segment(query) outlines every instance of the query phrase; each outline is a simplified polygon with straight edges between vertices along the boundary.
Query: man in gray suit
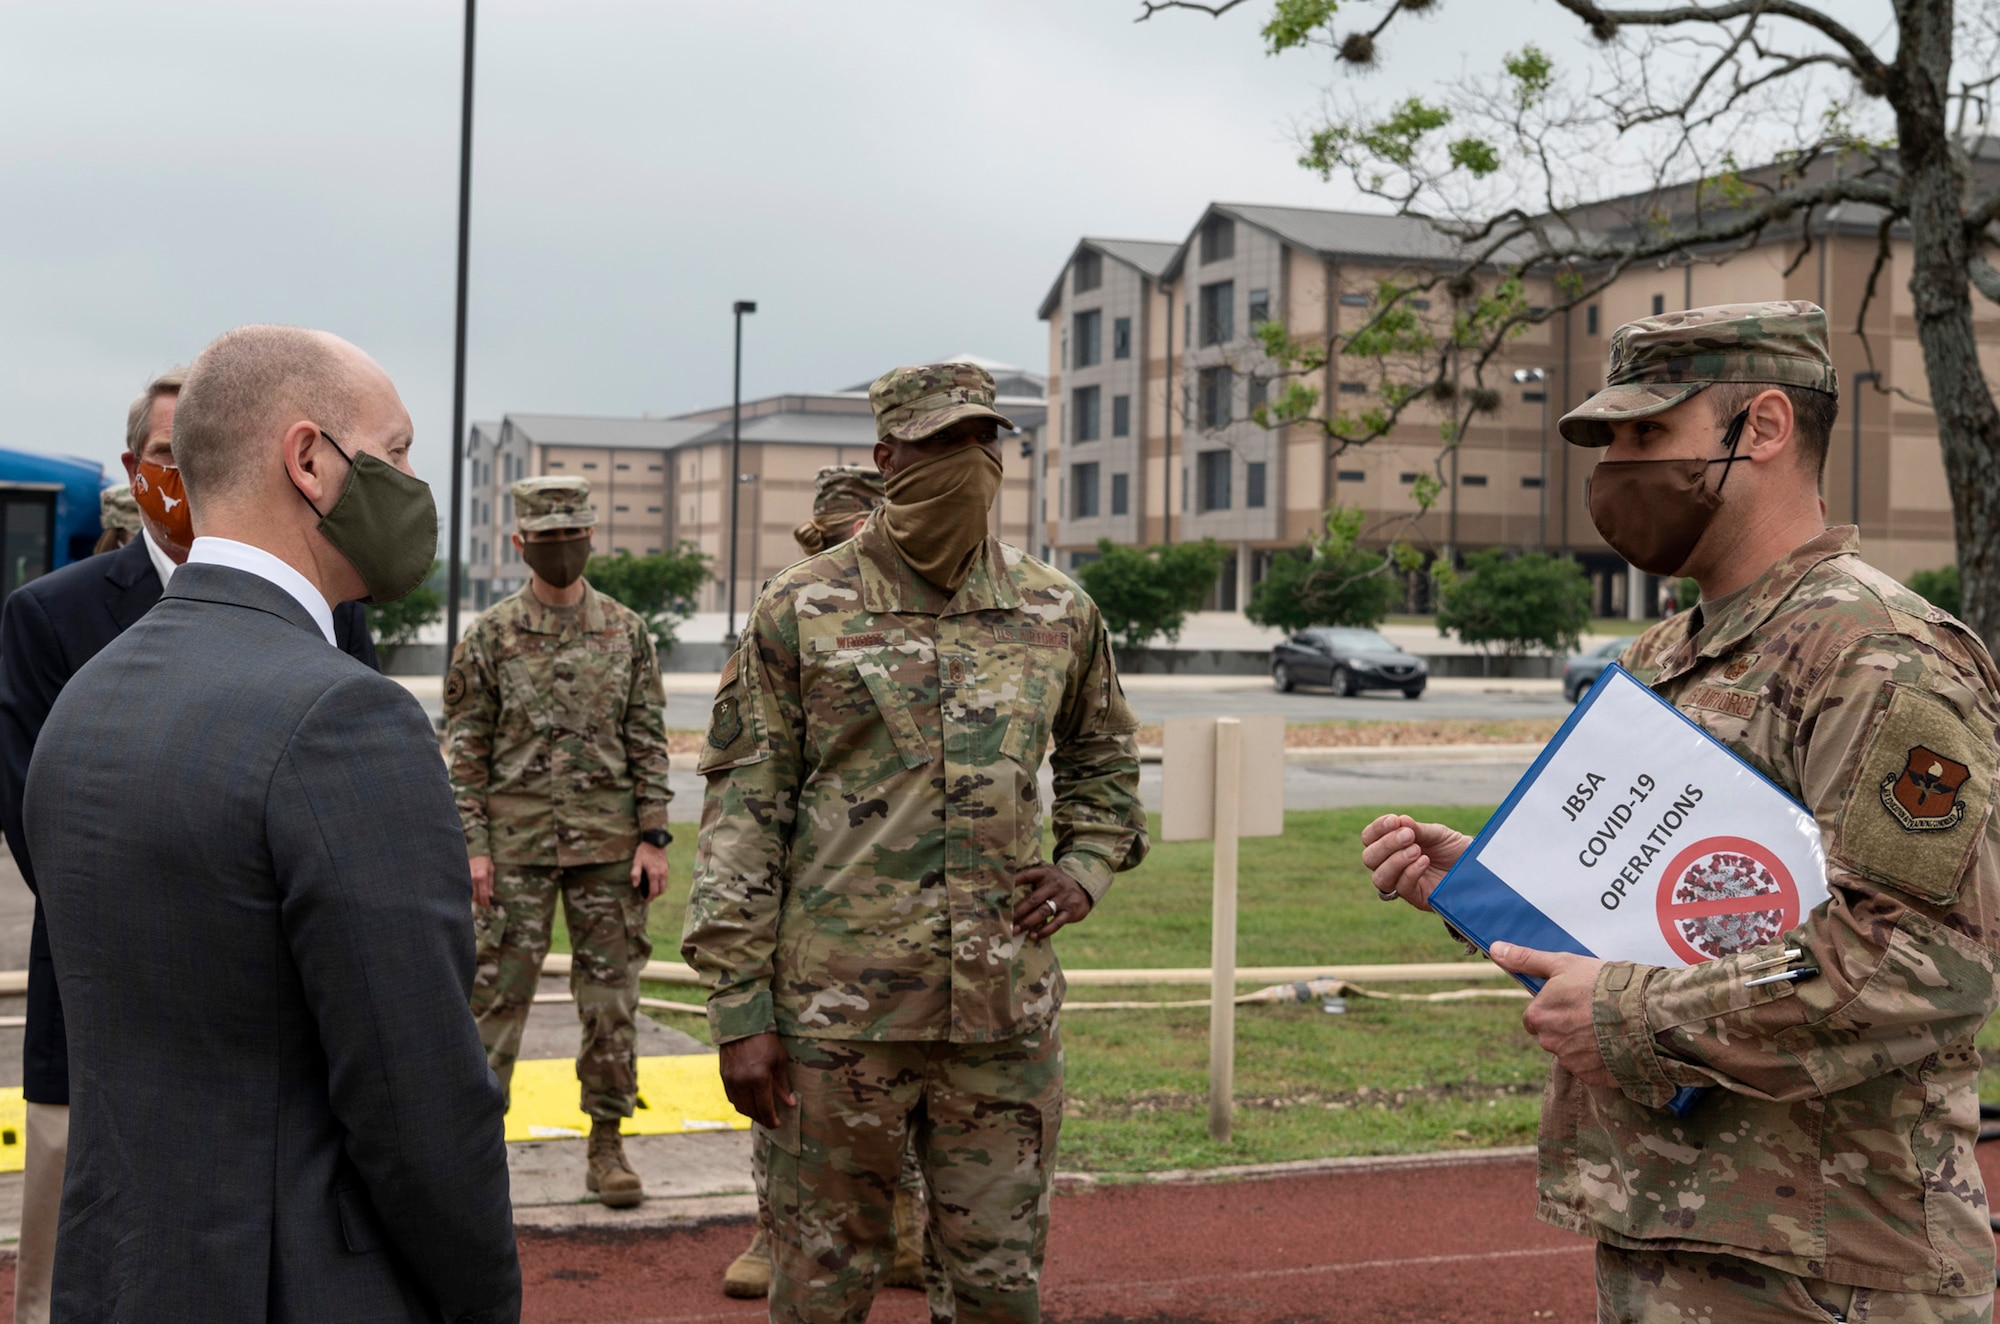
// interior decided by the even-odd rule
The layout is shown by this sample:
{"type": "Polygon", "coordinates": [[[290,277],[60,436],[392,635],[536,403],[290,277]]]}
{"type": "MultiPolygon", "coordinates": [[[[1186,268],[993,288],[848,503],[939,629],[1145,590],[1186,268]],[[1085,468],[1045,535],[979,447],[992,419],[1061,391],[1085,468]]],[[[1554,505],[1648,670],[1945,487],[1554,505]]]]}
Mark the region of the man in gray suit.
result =
{"type": "Polygon", "coordinates": [[[180,397],[173,438],[197,539],[160,603],[69,681],[42,731],[28,776],[24,811],[71,1037],[71,1139],[55,1265],[55,1321],[411,1321],[501,1324],[519,1319],[520,1286],[502,1141],[502,1101],[467,1008],[473,961],[469,876],[456,814],[431,726],[411,695],[334,647],[331,603],[400,596],[421,581],[435,553],[436,507],[409,467],[411,424],[390,380],[364,353],[328,334],[248,326],[221,336],[196,359],[180,397]]]}

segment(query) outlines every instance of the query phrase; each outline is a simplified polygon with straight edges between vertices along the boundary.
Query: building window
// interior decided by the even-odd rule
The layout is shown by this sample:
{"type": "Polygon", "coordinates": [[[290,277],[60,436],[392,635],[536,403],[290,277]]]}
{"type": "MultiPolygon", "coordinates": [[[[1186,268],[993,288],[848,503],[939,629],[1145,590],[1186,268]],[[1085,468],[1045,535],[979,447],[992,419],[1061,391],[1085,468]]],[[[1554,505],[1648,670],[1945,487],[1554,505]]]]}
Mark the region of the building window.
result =
{"type": "MultiPolygon", "coordinates": [[[[1361,482],[1365,480],[1365,471],[1359,470],[1344,469],[1338,471],[1338,482],[1361,482]]],[[[1414,475],[1410,475],[1407,481],[1414,481],[1414,475]]]]}
{"type": "Polygon", "coordinates": [[[1227,426],[1232,419],[1233,373],[1230,368],[1219,366],[1200,370],[1198,378],[1198,423],[1203,429],[1214,430],[1227,426]]]}
{"type": "Polygon", "coordinates": [[[625,505],[618,505],[613,508],[616,513],[629,513],[629,507],[625,505]]]}
{"type": "Polygon", "coordinates": [[[1100,437],[1100,388],[1096,386],[1076,388],[1073,392],[1073,417],[1072,440],[1076,442],[1094,441],[1100,437]]]}
{"type": "Polygon", "coordinates": [[[597,462],[584,462],[582,467],[587,470],[594,470],[599,467],[597,462]]]}
{"type": "Polygon", "coordinates": [[[1200,240],[1200,260],[1203,265],[1233,258],[1235,230],[1233,220],[1223,215],[1210,215],[1203,223],[1200,240]]]}
{"type": "Polygon", "coordinates": [[[1084,249],[1077,254],[1072,267],[1072,292],[1078,294],[1096,290],[1102,283],[1102,256],[1094,250],[1084,249]]]}
{"type": "Polygon", "coordinates": [[[1593,304],[1586,307],[1586,335],[1593,337],[1599,335],[1599,305],[1593,304]]]}
{"type": "Polygon", "coordinates": [[[1248,378],[1247,389],[1246,414],[1254,419],[1258,410],[1268,406],[1268,382],[1260,376],[1252,375],[1248,378]]]}
{"type": "Polygon", "coordinates": [[[1253,331],[1257,325],[1270,320],[1270,298],[1268,289],[1252,289],[1248,296],[1248,322],[1253,331]]]}
{"type": "Polygon", "coordinates": [[[1431,307],[1431,301],[1426,298],[1411,298],[1408,302],[1409,307],[1416,311],[1428,311],[1431,307]]]}
{"type": "Polygon", "coordinates": [[[1339,383],[1339,393],[1350,394],[1366,394],[1368,390],[1366,383],[1355,381],[1343,381],[1339,383]]]}
{"type": "Polygon", "coordinates": [[[1527,403],[1543,403],[1546,399],[1546,393],[1542,391],[1524,391],[1522,395],[1523,401],[1527,403]]]}
{"type": "Polygon", "coordinates": [[[1520,484],[1523,489],[1535,490],[1543,487],[1543,479],[1539,476],[1531,475],[1521,477],[1520,484]]]}
{"type": "Polygon", "coordinates": [[[1078,368],[1095,366],[1101,362],[1101,310],[1092,310],[1075,314],[1074,365],[1078,368]]]}
{"type": "Polygon", "coordinates": [[[1110,513],[1114,516],[1123,516],[1129,513],[1129,475],[1125,473],[1116,473],[1112,477],[1110,513]]]}
{"type": "Polygon", "coordinates": [[[1403,484],[1414,484],[1419,476],[1417,472],[1409,471],[1399,473],[1399,482],[1403,484]]]}
{"type": "Polygon", "coordinates": [[[1130,396],[1122,394],[1113,397],[1111,433],[1114,437],[1128,436],[1130,432],[1130,396]]]}
{"type": "Polygon", "coordinates": [[[1200,304],[1200,344],[1204,346],[1226,344],[1233,341],[1233,281],[1224,281],[1202,286],[1199,292],[1200,304]]]}
{"type": "Polygon", "coordinates": [[[1461,476],[1462,486],[1470,488],[1485,488],[1488,484],[1488,478],[1484,475],[1465,474],[1461,476]]]}
{"type": "Polygon", "coordinates": [[[1097,517],[1099,511],[1099,500],[1098,483],[1099,467],[1095,462],[1072,465],[1071,491],[1073,496],[1072,519],[1085,519],[1097,517]]]}
{"type": "Polygon", "coordinates": [[[548,462],[547,467],[551,469],[561,469],[565,467],[565,462],[558,460],[552,460],[548,462]]]}
{"type": "Polygon", "coordinates": [[[1114,320],[1113,345],[1113,358],[1119,360],[1129,359],[1131,352],[1131,317],[1121,317],[1114,320]]]}
{"type": "Polygon", "coordinates": [[[1651,303],[1652,315],[1657,316],[1662,315],[1665,310],[1665,295],[1656,293],[1652,297],[1651,303]]]}
{"type": "Polygon", "coordinates": [[[1246,466],[1246,508],[1263,508],[1266,503],[1266,462],[1248,462],[1246,466]]]}
{"type": "Polygon", "coordinates": [[[648,471],[650,472],[657,473],[662,472],[662,465],[658,464],[653,464],[648,466],[648,471]]]}
{"type": "Polygon", "coordinates": [[[1340,297],[1340,304],[1346,307],[1367,308],[1370,304],[1369,296],[1364,293],[1343,293],[1340,297]]]}
{"type": "Polygon", "coordinates": [[[615,464],[615,469],[619,471],[629,471],[631,467],[629,463],[621,463],[623,462],[615,464]]]}
{"type": "Polygon", "coordinates": [[[1201,452],[1197,457],[1197,503],[1199,512],[1226,510],[1231,507],[1231,469],[1232,453],[1226,449],[1201,452]]]}

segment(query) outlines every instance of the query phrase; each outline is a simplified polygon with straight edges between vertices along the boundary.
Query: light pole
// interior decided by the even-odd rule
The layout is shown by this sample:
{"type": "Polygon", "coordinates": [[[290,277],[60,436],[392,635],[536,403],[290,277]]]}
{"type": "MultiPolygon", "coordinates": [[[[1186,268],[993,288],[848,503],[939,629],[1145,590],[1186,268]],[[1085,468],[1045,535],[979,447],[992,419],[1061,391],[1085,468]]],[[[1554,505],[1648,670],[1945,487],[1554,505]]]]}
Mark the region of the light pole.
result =
{"type": "Polygon", "coordinates": [[[461,557],[464,452],[466,448],[465,403],[470,186],[472,138],[476,0],[465,0],[457,250],[455,347],[448,564],[446,671],[450,668],[458,639],[461,557]]]}
{"type": "Polygon", "coordinates": [[[1853,406],[1852,424],[1851,480],[1852,521],[1859,532],[1860,514],[1861,397],[1858,389],[1863,383],[1880,384],[1883,375],[1878,371],[1864,371],[1854,375],[1852,380],[1856,390],[1853,406]]]}
{"type": "Polygon", "coordinates": [[[740,463],[740,434],[742,325],[743,315],[756,313],[758,307],[754,301],[740,300],[734,303],[734,354],[730,484],[730,548],[728,561],[727,620],[725,642],[733,647],[737,638],[736,619],[740,494],[743,479],[740,463]]]}
{"type": "Polygon", "coordinates": [[[1547,478],[1548,408],[1547,370],[1540,367],[1515,369],[1512,375],[1514,382],[1521,384],[1534,383],[1540,385],[1541,423],[1539,448],[1538,509],[1538,551],[1546,552],[1547,478]]]}

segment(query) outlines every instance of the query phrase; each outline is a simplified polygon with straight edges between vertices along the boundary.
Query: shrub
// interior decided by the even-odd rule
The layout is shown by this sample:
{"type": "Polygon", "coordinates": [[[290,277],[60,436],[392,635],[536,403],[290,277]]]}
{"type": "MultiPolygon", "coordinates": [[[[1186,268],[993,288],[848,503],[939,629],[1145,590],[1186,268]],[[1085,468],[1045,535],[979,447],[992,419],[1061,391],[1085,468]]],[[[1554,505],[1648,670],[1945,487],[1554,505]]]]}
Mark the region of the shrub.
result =
{"type": "Polygon", "coordinates": [[[370,633],[384,668],[391,664],[399,647],[417,641],[422,630],[440,619],[444,613],[444,592],[440,582],[442,571],[441,561],[434,560],[430,571],[418,588],[395,602],[366,605],[365,612],[370,633]]]}
{"type": "Polygon", "coordinates": [[[1228,559],[1228,553],[1212,539],[1143,549],[1120,545],[1107,539],[1099,540],[1099,558],[1079,568],[1075,574],[1097,606],[1116,645],[1126,649],[1142,648],[1156,638],[1176,641],[1188,612],[1198,609],[1228,559]]]}
{"type": "Polygon", "coordinates": [[[1911,575],[1907,586],[1935,606],[1955,616],[1961,613],[1961,589],[1959,568],[1955,563],[1938,569],[1919,571],[1911,575]]]}
{"type": "Polygon", "coordinates": [[[592,587],[637,612],[645,620],[661,657],[668,655],[676,643],[675,626],[693,613],[695,592],[709,579],[709,558],[685,540],[670,552],[636,557],[623,550],[589,558],[585,574],[592,587]]]}
{"type": "Polygon", "coordinates": [[[1497,652],[1511,659],[1537,649],[1550,653],[1574,652],[1590,620],[1590,585],[1580,565],[1570,560],[1533,552],[1510,559],[1499,550],[1469,554],[1464,575],[1441,563],[1434,569],[1439,585],[1438,628],[1485,652],[1497,652]]]}

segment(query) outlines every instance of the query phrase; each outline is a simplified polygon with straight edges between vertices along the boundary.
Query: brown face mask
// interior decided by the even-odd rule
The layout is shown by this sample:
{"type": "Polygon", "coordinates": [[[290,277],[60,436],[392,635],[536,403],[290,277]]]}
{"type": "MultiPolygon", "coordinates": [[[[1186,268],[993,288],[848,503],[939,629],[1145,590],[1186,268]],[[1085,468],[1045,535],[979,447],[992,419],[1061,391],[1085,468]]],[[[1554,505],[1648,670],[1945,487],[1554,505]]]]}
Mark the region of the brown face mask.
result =
{"type": "Polygon", "coordinates": [[[948,593],[955,593],[964,582],[988,533],[988,514],[1004,477],[1001,465],[985,446],[969,443],[898,470],[886,480],[886,502],[880,518],[881,527],[893,546],[925,579],[948,593]]]}
{"type": "Polygon", "coordinates": [[[1707,485],[1707,468],[1717,464],[1728,466],[1747,458],[1735,454],[1747,416],[1747,410],[1735,417],[1724,437],[1730,454],[1718,460],[1686,459],[1600,462],[1587,481],[1588,508],[1594,525],[1610,546],[1631,565],[1647,573],[1662,576],[1677,574],[1686,564],[1722,502],[1721,491],[1729,470],[1713,490],[1707,485]]]}
{"type": "Polygon", "coordinates": [[[592,538],[585,537],[553,541],[522,541],[522,559],[536,575],[556,589],[567,588],[582,576],[592,548],[592,538]]]}

